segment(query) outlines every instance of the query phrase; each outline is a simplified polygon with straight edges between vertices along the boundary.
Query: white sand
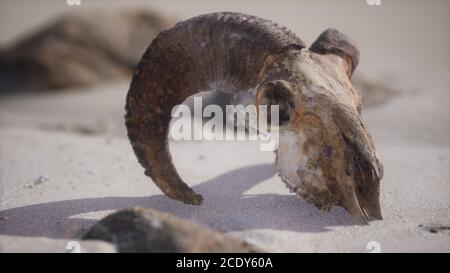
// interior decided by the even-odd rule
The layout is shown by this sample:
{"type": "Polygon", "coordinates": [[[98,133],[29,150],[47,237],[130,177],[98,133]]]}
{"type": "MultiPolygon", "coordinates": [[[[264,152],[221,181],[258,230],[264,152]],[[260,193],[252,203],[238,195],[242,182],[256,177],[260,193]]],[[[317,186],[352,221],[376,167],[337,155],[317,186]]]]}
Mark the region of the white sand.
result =
{"type": "MultiPolygon", "coordinates": [[[[0,251],[37,251],[36,244],[43,238],[55,239],[58,247],[64,247],[61,241],[79,237],[89,226],[112,211],[133,206],[151,207],[183,217],[249,241],[269,250],[295,252],[310,251],[367,252],[366,245],[371,241],[379,241],[382,252],[401,251],[435,251],[450,252],[449,230],[432,234],[419,226],[450,225],[450,112],[449,108],[450,72],[448,24],[449,18],[438,12],[442,7],[438,5],[423,6],[431,20],[421,20],[425,27],[410,24],[418,13],[409,6],[404,7],[405,16],[396,22],[401,7],[379,11],[393,27],[406,35],[396,37],[392,29],[386,29],[388,33],[380,45],[380,57],[376,51],[373,38],[353,21],[342,23],[341,13],[349,15],[346,4],[335,17],[325,16],[328,21],[319,23],[317,27],[327,24],[347,28],[347,32],[363,41],[363,56],[362,72],[395,88],[401,93],[380,107],[364,109],[364,116],[373,135],[385,168],[381,198],[384,220],[362,227],[352,225],[350,216],[340,207],[324,213],[289,193],[275,173],[273,153],[260,152],[256,142],[192,142],[170,143],[175,163],[182,177],[206,198],[201,207],[188,206],[165,197],[143,172],[134,155],[126,137],[123,123],[124,99],[129,83],[118,83],[96,88],[60,94],[39,94],[0,98],[0,251]],[[436,23],[445,30],[432,32],[430,28],[436,23]],[[35,183],[40,176],[48,176],[48,181],[35,183]],[[397,51],[407,44],[411,45],[402,52],[397,51]],[[391,46],[396,50],[387,55],[391,46]]],[[[320,13],[319,7],[308,2],[307,7],[298,13],[306,16],[301,20],[312,21],[313,27],[297,24],[294,12],[289,13],[291,26],[302,37],[300,30],[314,28],[306,34],[308,43],[319,34],[313,17],[306,12],[320,13]]],[[[268,11],[256,8],[257,13],[270,18],[268,11]]],[[[40,250],[58,251],[43,243],[40,250]]],[[[183,13],[203,13],[204,7],[183,13]]],[[[285,20],[280,10],[273,17],[285,20]]],[[[365,7],[360,7],[364,15],[372,12],[365,7]]],[[[233,10],[239,10],[239,5],[233,2],[233,10]]],[[[249,5],[240,8],[250,13],[249,5]]],[[[383,31],[375,28],[374,33],[381,35],[383,31]]],[[[385,18],[380,15],[372,14],[372,18],[385,18]]],[[[380,25],[388,27],[389,23],[382,21],[380,25]]]]}
{"type": "Polygon", "coordinates": [[[165,197],[143,172],[132,151],[121,124],[126,84],[98,88],[94,91],[57,95],[5,98],[1,100],[0,111],[1,213],[0,244],[10,237],[45,237],[63,239],[76,238],[97,220],[114,210],[134,206],[153,207],[237,236],[273,251],[351,251],[364,252],[369,241],[378,241],[383,251],[450,251],[450,237],[445,233],[432,234],[417,226],[421,225],[449,225],[450,188],[449,177],[450,150],[448,143],[448,116],[438,106],[444,107],[447,102],[441,99],[445,92],[445,83],[436,83],[436,92],[405,95],[392,100],[383,106],[366,111],[366,118],[373,133],[385,167],[381,200],[385,220],[363,227],[353,226],[349,215],[339,207],[328,213],[321,212],[288,192],[275,173],[273,153],[259,151],[257,142],[179,142],[170,144],[176,165],[184,179],[206,198],[202,207],[188,206],[165,197]],[[93,128],[94,135],[85,135],[69,128],[93,128]],[[41,176],[49,177],[42,184],[34,181],[41,176]],[[107,129],[95,131],[97,121],[107,129]]]}

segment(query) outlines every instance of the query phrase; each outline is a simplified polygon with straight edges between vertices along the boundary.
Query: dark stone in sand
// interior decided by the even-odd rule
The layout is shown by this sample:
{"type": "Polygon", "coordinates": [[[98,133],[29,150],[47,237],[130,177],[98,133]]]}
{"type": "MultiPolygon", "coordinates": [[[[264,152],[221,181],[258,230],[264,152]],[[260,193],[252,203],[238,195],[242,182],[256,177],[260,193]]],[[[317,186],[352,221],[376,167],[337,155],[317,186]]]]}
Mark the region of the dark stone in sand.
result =
{"type": "Polygon", "coordinates": [[[218,232],[172,215],[147,208],[134,208],[123,210],[112,214],[106,217],[93,226],[82,239],[93,239],[106,241],[115,244],[120,252],[154,252],[177,253],[208,252],[263,252],[263,250],[237,239],[222,234],[218,232]]]}
{"type": "Polygon", "coordinates": [[[429,232],[434,234],[441,233],[450,235],[450,225],[419,225],[419,228],[423,229],[429,232]]]}
{"type": "Polygon", "coordinates": [[[75,87],[82,87],[131,76],[135,66],[147,47],[160,31],[174,25],[171,20],[151,12],[143,10],[117,10],[101,11],[94,11],[65,14],[16,43],[0,52],[0,89],[4,92],[15,90],[46,89],[61,89],[75,87]]]}

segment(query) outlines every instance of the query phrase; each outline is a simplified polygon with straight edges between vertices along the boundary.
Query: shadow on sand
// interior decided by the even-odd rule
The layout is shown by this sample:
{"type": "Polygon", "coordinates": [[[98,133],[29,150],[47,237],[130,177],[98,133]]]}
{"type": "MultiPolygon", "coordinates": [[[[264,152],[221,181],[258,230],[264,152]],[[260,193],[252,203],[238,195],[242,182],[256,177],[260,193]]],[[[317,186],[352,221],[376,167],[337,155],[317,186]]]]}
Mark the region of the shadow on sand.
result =
{"type": "Polygon", "coordinates": [[[76,215],[82,214],[121,209],[137,206],[153,208],[179,216],[221,231],[235,231],[253,229],[265,229],[284,230],[302,232],[322,232],[327,231],[329,227],[352,225],[351,217],[341,208],[335,208],[330,212],[326,213],[318,210],[313,206],[293,195],[268,194],[246,195],[246,191],[261,182],[272,177],[277,172],[273,164],[262,164],[242,168],[231,171],[193,187],[196,192],[201,193],[204,197],[204,203],[200,206],[191,206],[173,200],[163,195],[158,195],[147,197],[109,197],[68,200],[44,203],[8,209],[0,212],[0,235],[29,236],[34,236],[54,238],[73,238],[81,235],[98,220],[76,215]]]}

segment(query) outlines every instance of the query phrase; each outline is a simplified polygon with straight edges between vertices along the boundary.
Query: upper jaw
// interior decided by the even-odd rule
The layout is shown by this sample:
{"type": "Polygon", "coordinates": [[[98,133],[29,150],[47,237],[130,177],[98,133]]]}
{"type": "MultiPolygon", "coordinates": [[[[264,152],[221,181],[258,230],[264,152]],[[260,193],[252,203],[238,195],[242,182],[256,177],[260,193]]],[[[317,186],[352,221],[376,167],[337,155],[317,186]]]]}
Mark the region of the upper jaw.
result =
{"type": "Polygon", "coordinates": [[[305,112],[291,125],[290,129],[280,130],[280,145],[278,150],[277,165],[281,178],[291,190],[307,200],[311,201],[320,209],[328,210],[334,205],[343,206],[353,217],[358,224],[364,224],[377,219],[382,219],[379,198],[379,189],[380,181],[383,175],[383,167],[376,155],[375,148],[371,137],[359,114],[346,107],[328,107],[329,111],[321,112],[305,112]]]}

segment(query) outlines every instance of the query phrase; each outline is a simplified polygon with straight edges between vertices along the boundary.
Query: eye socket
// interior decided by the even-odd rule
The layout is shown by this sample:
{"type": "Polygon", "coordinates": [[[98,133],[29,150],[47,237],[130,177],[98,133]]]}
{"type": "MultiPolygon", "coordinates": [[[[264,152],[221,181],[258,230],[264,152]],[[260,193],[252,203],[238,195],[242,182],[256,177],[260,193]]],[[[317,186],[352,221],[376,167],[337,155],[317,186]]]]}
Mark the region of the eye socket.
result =
{"type": "MultiPolygon", "coordinates": [[[[282,125],[288,122],[291,118],[294,111],[295,106],[294,101],[294,94],[291,88],[287,82],[280,80],[267,82],[260,86],[256,98],[256,105],[267,105],[269,114],[271,105],[279,105],[279,124],[282,125]]],[[[270,122],[270,115],[269,120],[270,122]]]]}

